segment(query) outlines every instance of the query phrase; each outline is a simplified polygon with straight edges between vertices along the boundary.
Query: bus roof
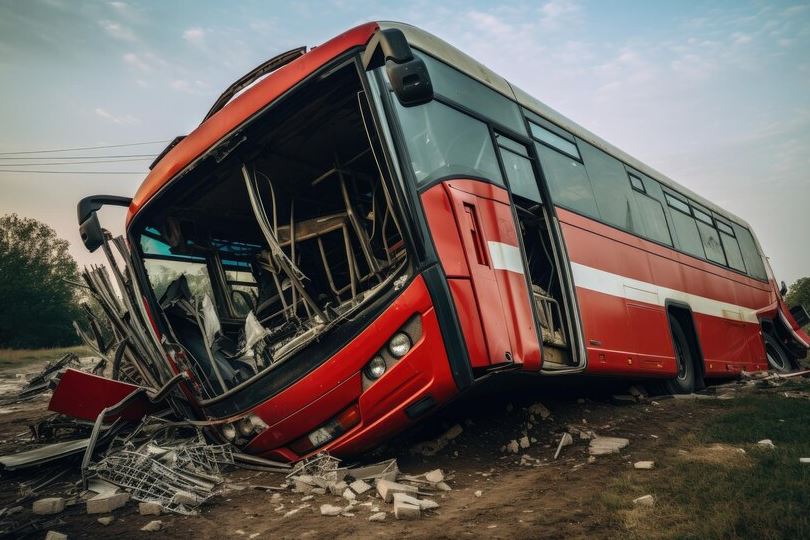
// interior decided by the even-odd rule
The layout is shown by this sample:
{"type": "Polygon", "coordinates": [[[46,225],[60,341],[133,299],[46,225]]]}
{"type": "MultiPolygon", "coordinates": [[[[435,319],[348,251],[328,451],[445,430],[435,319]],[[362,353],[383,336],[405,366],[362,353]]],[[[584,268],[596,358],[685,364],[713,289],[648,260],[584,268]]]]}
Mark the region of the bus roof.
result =
{"type": "Polygon", "coordinates": [[[567,131],[610,154],[632,167],[715,212],[749,228],[745,221],[700,196],[661,173],[639,161],[531,96],[471,57],[439,38],[417,27],[403,23],[388,21],[367,23],[353,28],[310,51],[272,73],[263,80],[249,88],[200,125],[157,162],[135,194],[127,216],[127,225],[144,204],[158,192],[174,177],[244,122],[253,116],[286,91],[333,58],[354,47],[364,45],[377,29],[397,28],[403,32],[411,45],[454,67],[567,131]]]}
{"type": "Polygon", "coordinates": [[[750,229],[746,221],[700,196],[667,176],[638,160],[574,122],[514,85],[468,55],[439,38],[419,28],[403,23],[388,21],[379,21],[380,29],[396,28],[402,31],[411,45],[452,66],[515,101],[522,106],[578,137],[612,155],[638,171],[651,177],[668,187],[692,199],[697,203],[750,229]]]}

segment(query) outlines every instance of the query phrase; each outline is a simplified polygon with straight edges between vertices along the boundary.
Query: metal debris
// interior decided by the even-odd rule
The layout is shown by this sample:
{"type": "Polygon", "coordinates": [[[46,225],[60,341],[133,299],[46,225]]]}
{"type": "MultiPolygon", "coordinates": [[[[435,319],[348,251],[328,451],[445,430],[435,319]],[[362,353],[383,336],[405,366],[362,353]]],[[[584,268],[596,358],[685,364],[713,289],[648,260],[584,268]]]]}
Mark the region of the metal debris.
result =
{"type": "Polygon", "coordinates": [[[201,434],[199,438],[169,445],[159,445],[151,442],[138,448],[123,449],[109,455],[89,468],[102,479],[128,490],[134,500],[157,503],[165,510],[186,515],[196,514],[194,509],[217,493],[217,489],[225,482],[221,474],[221,465],[233,464],[233,457],[230,445],[210,445],[203,443],[201,434]]]}

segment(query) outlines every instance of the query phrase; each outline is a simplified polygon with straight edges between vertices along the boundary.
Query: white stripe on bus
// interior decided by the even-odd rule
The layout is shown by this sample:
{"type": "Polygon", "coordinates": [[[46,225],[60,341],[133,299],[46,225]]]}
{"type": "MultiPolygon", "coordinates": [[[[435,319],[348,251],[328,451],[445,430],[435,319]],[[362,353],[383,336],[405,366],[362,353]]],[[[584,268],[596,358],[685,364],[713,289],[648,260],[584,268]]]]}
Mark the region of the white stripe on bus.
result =
{"type": "Polygon", "coordinates": [[[664,287],[597,269],[577,263],[571,262],[574,281],[575,286],[614,296],[660,306],[664,306],[667,300],[679,301],[689,305],[693,312],[727,319],[752,323],[758,323],[756,310],[664,287]]]}
{"type": "Polygon", "coordinates": [[[493,269],[498,270],[504,270],[518,273],[522,275],[525,273],[523,262],[519,248],[508,244],[492,241],[487,241],[488,249],[493,269]]]}

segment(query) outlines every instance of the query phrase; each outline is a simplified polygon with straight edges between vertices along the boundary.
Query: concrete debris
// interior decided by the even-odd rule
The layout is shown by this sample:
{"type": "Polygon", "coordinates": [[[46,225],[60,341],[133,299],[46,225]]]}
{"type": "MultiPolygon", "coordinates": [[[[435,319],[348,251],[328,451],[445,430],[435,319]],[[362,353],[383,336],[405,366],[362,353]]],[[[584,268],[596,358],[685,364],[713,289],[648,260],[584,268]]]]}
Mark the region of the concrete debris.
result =
{"type": "Polygon", "coordinates": [[[65,534],[55,531],[49,530],[45,536],[45,540],[67,540],[68,536],[65,534]]]}
{"type": "Polygon", "coordinates": [[[634,505],[651,507],[655,504],[655,499],[652,495],[648,494],[637,498],[632,501],[634,505]]]}
{"type": "Polygon", "coordinates": [[[524,436],[518,441],[520,448],[525,449],[529,447],[530,447],[530,441],[528,437],[529,436],[524,436]]]}
{"type": "Polygon", "coordinates": [[[122,507],[130,500],[130,493],[116,493],[118,494],[104,495],[99,495],[87,500],[86,505],[87,514],[108,514],[114,510],[122,507]]]}
{"type": "Polygon", "coordinates": [[[626,405],[633,404],[637,403],[637,399],[632,395],[612,395],[612,402],[617,405],[626,405]]]}
{"type": "Polygon", "coordinates": [[[570,433],[566,432],[562,436],[555,453],[554,457],[555,461],[559,456],[561,452],[563,447],[569,446],[573,444],[573,438],[570,433]]]}
{"type": "Polygon", "coordinates": [[[552,414],[542,403],[538,402],[531,405],[528,409],[528,411],[531,415],[538,416],[543,419],[547,418],[552,414]]]}
{"type": "Polygon", "coordinates": [[[63,511],[65,507],[65,499],[60,497],[53,497],[49,498],[45,498],[34,501],[32,508],[33,513],[37,515],[51,515],[59,513],[63,511]]]}
{"type": "Polygon", "coordinates": [[[160,531],[163,527],[163,522],[160,520],[153,520],[148,523],[139,530],[149,532],[155,532],[160,531]]]}
{"type": "Polygon", "coordinates": [[[356,500],[357,495],[350,489],[348,488],[343,492],[342,497],[350,502],[356,500]]]}
{"type": "MultiPolygon", "coordinates": [[[[341,496],[348,486],[348,484],[344,481],[340,481],[333,483],[329,484],[328,488],[331,494],[335,496],[341,496]]],[[[297,492],[297,486],[296,489],[297,492]]]]}
{"type": "Polygon", "coordinates": [[[476,490],[474,493],[475,497],[479,497],[478,498],[482,497],[483,493],[483,491],[481,490],[476,490]]]}
{"type": "Polygon", "coordinates": [[[591,464],[596,462],[596,457],[592,455],[588,457],[587,462],[587,463],[591,464]]]}
{"type": "Polygon", "coordinates": [[[447,446],[451,440],[455,439],[464,431],[460,424],[453,424],[446,432],[436,439],[419,443],[412,448],[412,452],[429,457],[436,454],[447,446]]]}
{"type": "Polygon", "coordinates": [[[104,516],[97,519],[97,522],[105,526],[107,526],[111,524],[114,520],[114,516],[104,516]]]}
{"type": "Polygon", "coordinates": [[[362,480],[357,480],[348,485],[356,494],[361,495],[372,489],[372,486],[366,482],[362,480]]]}
{"type": "Polygon", "coordinates": [[[394,500],[394,514],[397,520],[416,520],[421,518],[421,511],[419,506],[405,502],[401,500],[394,500]]]}
{"type": "Polygon", "coordinates": [[[520,447],[519,443],[515,440],[511,440],[506,446],[506,450],[510,453],[516,454],[520,451],[520,447]]]}
{"type": "Polygon", "coordinates": [[[138,503],[138,513],[143,516],[159,516],[163,508],[159,503],[147,502],[138,503]]]}
{"type": "Polygon", "coordinates": [[[435,469],[424,474],[426,480],[430,483],[434,485],[444,481],[444,473],[439,469],[435,469]]]}
{"type": "Polygon", "coordinates": [[[613,453],[617,453],[622,449],[629,445],[630,439],[614,437],[605,437],[597,436],[591,440],[589,448],[589,453],[594,456],[605,455],[613,453]]]}
{"type": "Polygon", "coordinates": [[[379,480],[376,485],[377,490],[380,496],[384,501],[389,503],[393,501],[394,493],[400,493],[414,495],[418,493],[418,489],[415,487],[386,480],[379,480]]]}
{"type": "Polygon", "coordinates": [[[373,522],[381,522],[385,521],[387,515],[386,512],[377,512],[368,517],[368,521],[373,522]]]}
{"type": "Polygon", "coordinates": [[[775,449],[775,446],[771,439],[764,439],[757,442],[757,446],[761,448],[768,449],[775,449]]]}
{"type": "Polygon", "coordinates": [[[313,495],[306,495],[299,500],[302,502],[304,502],[314,500],[315,496],[313,495]]]}
{"type": "Polygon", "coordinates": [[[637,469],[646,470],[655,468],[654,467],[654,461],[639,461],[634,463],[634,468],[637,469]]]}
{"type": "Polygon", "coordinates": [[[344,512],[344,507],[337,506],[330,504],[322,504],[320,507],[320,511],[321,515],[328,516],[337,516],[344,512]]]}
{"type": "Polygon", "coordinates": [[[417,506],[422,510],[426,510],[438,508],[439,504],[434,501],[429,499],[419,499],[410,495],[402,493],[396,493],[394,496],[394,504],[396,505],[397,502],[402,502],[416,506],[417,506]]]}
{"type": "Polygon", "coordinates": [[[440,490],[441,491],[450,491],[453,489],[445,482],[440,482],[435,485],[436,489],[440,490]]]}

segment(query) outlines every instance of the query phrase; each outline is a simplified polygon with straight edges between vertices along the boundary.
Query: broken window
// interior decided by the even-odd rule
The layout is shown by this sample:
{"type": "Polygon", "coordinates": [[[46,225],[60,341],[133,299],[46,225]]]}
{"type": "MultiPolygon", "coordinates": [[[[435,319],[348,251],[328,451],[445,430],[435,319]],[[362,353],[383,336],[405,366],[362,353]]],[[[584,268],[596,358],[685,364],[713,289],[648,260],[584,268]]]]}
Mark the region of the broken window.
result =
{"type": "Polygon", "coordinates": [[[133,223],[145,270],[173,340],[184,348],[204,397],[213,397],[233,389],[260,373],[280,367],[315,340],[326,341],[344,321],[358,319],[371,299],[394,288],[390,285],[408,263],[393,198],[378,161],[380,152],[367,121],[368,111],[355,63],[348,63],[302,85],[223,145],[227,149],[214,151],[145,208],[133,223]]]}

